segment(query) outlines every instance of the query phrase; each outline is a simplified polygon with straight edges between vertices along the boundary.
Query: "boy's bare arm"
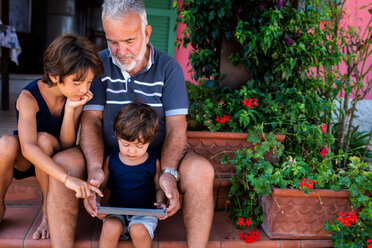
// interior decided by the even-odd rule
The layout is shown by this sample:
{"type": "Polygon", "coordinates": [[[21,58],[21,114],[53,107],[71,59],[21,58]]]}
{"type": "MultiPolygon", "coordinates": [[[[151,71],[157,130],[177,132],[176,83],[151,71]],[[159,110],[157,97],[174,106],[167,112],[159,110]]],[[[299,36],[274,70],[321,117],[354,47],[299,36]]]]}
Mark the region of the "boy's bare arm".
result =
{"type": "Polygon", "coordinates": [[[91,99],[93,95],[89,90],[88,93],[83,96],[79,101],[73,101],[67,98],[64,111],[64,115],[61,128],[60,135],[60,140],[61,148],[64,149],[74,146],[76,143],[76,137],[77,131],[79,124],[80,116],[82,112],[83,105],[91,99]]]}
{"type": "Polygon", "coordinates": [[[45,153],[38,145],[38,135],[36,123],[36,113],[39,109],[35,100],[28,91],[23,91],[17,101],[17,108],[19,112],[18,127],[19,139],[23,156],[37,167],[64,184],[68,188],[75,191],[77,198],[84,198],[91,194],[91,190],[101,194],[97,187],[93,187],[86,182],[78,178],[73,177],[51,159],[50,155],[45,153]]]}

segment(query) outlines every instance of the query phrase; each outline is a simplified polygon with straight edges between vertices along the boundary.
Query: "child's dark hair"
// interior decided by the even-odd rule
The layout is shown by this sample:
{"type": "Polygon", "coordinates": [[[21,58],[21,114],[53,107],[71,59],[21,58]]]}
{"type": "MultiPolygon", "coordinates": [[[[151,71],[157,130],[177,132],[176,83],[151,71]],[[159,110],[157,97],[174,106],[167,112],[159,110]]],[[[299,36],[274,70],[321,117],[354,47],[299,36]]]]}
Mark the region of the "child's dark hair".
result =
{"type": "Polygon", "coordinates": [[[121,108],[116,117],[114,123],[114,131],[117,137],[125,140],[131,142],[138,140],[140,142],[145,144],[151,142],[155,137],[157,133],[158,127],[158,119],[157,112],[150,106],[142,103],[135,101],[121,108]]]}
{"type": "Polygon", "coordinates": [[[44,69],[42,81],[52,87],[53,83],[49,77],[49,75],[58,76],[61,83],[65,77],[76,73],[76,78],[73,80],[79,81],[84,80],[89,69],[91,69],[95,77],[101,76],[103,72],[103,65],[96,52],[95,45],[86,38],[82,36],[78,36],[73,34],[63,34],[56,38],[48,47],[44,54],[44,69]]]}

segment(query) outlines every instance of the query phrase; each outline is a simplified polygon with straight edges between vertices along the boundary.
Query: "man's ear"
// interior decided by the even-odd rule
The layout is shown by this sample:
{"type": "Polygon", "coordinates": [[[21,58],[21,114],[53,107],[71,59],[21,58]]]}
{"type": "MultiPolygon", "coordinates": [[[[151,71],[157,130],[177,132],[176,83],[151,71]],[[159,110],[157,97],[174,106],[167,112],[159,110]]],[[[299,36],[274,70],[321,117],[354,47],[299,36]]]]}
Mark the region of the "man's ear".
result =
{"type": "Polygon", "coordinates": [[[51,81],[55,84],[57,84],[58,83],[60,79],[59,75],[54,76],[50,74],[48,74],[49,77],[51,81]]]}
{"type": "Polygon", "coordinates": [[[145,34],[146,44],[149,43],[150,38],[152,31],[152,27],[149,25],[148,24],[145,28],[145,34]]]}

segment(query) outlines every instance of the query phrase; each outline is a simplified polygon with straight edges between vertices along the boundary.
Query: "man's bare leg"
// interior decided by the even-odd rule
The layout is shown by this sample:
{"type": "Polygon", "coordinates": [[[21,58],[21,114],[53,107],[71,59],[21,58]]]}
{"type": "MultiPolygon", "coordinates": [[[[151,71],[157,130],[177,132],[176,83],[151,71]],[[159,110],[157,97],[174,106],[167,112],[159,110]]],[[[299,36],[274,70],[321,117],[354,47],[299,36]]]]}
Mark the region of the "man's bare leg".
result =
{"type": "MultiPolygon", "coordinates": [[[[77,218],[79,209],[79,200],[75,196],[75,192],[67,188],[60,182],[51,177],[49,179],[49,185],[47,201],[47,210],[52,247],[72,248],[74,246],[74,242],[77,218]]],[[[54,161],[67,171],[73,176],[81,178],[85,177],[85,163],[84,158],[79,148],[75,147],[58,153],[53,157],[54,161]]]]}
{"type": "Polygon", "coordinates": [[[189,152],[182,161],[179,169],[181,178],[180,185],[180,193],[183,193],[183,203],[182,207],[187,236],[187,246],[195,248],[198,247],[206,247],[208,242],[213,219],[214,208],[213,199],[213,191],[214,169],[211,163],[206,159],[194,153],[189,152]]]}
{"type": "MultiPolygon", "coordinates": [[[[49,239],[49,233],[47,213],[47,199],[49,178],[48,174],[39,169],[35,167],[35,173],[41,187],[44,196],[42,210],[43,214],[41,223],[37,229],[33,234],[32,238],[35,239],[49,239]]],[[[53,136],[47,133],[42,132],[38,134],[38,145],[46,155],[52,156],[56,152],[60,150],[60,146],[58,140],[53,136]]]]}

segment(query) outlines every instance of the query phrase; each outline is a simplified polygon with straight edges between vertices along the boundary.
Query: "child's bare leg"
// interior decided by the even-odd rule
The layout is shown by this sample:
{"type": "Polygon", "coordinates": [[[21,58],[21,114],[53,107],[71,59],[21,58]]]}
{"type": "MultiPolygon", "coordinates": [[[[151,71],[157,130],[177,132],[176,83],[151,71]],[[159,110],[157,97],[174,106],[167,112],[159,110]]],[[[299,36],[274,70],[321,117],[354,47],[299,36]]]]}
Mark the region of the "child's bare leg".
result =
{"type": "Polygon", "coordinates": [[[102,248],[107,248],[112,247],[116,248],[118,245],[119,237],[122,235],[124,228],[122,221],[120,219],[113,217],[109,218],[107,218],[103,223],[102,229],[99,242],[99,247],[102,248]]]}
{"type": "Polygon", "coordinates": [[[4,201],[5,195],[13,179],[14,167],[16,163],[20,165],[16,167],[27,169],[30,165],[27,160],[24,159],[21,153],[19,142],[17,136],[9,135],[5,135],[0,138],[0,224],[5,214],[5,205],[4,201]]]}
{"type": "Polygon", "coordinates": [[[148,231],[144,225],[140,224],[134,224],[130,226],[129,231],[134,247],[139,248],[139,247],[144,248],[151,247],[152,240],[148,231]]]}
{"type": "Polygon", "coordinates": [[[35,167],[35,173],[41,187],[44,196],[42,210],[43,214],[42,216],[42,220],[39,226],[35,232],[33,234],[32,238],[35,239],[40,239],[40,238],[44,239],[48,239],[49,237],[48,219],[47,216],[46,200],[48,188],[48,184],[49,180],[47,174],[41,170],[35,167]]]}
{"type": "MultiPolygon", "coordinates": [[[[42,221],[37,229],[33,234],[32,238],[35,239],[49,239],[49,233],[47,213],[46,202],[47,204],[46,197],[47,199],[48,187],[49,179],[47,173],[35,167],[35,173],[41,187],[44,196],[43,205],[42,211],[43,211],[42,221]]],[[[60,146],[58,140],[53,136],[47,133],[41,132],[38,135],[38,143],[39,147],[43,150],[43,152],[51,157],[55,153],[60,150],[60,146]]]]}

